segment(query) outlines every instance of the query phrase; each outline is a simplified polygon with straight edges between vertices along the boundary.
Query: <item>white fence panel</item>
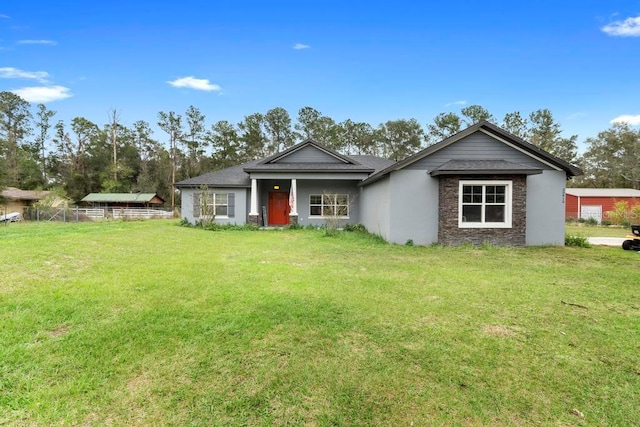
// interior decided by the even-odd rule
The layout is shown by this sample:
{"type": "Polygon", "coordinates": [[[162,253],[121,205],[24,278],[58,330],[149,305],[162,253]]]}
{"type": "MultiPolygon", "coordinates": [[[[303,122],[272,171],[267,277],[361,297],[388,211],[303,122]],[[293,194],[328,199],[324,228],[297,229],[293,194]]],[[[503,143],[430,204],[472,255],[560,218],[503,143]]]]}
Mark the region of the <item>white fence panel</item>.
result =
{"type": "Polygon", "coordinates": [[[141,219],[164,218],[173,218],[173,212],[169,211],[160,210],[154,209],[139,209],[113,208],[112,214],[114,219],[121,219],[125,218],[132,219],[141,219]]]}

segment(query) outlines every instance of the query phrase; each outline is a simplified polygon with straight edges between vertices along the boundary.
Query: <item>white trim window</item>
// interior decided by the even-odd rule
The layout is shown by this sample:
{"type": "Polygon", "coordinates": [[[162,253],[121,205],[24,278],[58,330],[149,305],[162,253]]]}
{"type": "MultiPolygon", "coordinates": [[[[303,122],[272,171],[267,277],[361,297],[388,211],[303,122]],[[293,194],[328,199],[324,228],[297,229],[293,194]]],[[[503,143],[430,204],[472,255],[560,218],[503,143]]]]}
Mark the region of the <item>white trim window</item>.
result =
{"type": "Polygon", "coordinates": [[[235,202],[235,193],[228,193],[207,191],[206,193],[198,192],[194,193],[193,198],[194,218],[204,218],[211,215],[215,218],[222,219],[234,218],[235,202]],[[201,203],[201,197],[204,197],[204,204],[201,203]]]}
{"type": "Polygon", "coordinates": [[[309,197],[309,213],[310,217],[315,218],[334,217],[345,218],[349,217],[349,194],[311,194],[309,197]]]}
{"type": "Polygon", "coordinates": [[[459,216],[458,220],[460,228],[512,228],[512,181],[483,181],[461,180],[459,183],[459,216]]]}
{"type": "Polygon", "coordinates": [[[222,217],[228,217],[228,205],[229,207],[228,198],[228,193],[213,193],[211,198],[207,201],[211,212],[214,212],[215,216],[219,218],[222,217]]]}

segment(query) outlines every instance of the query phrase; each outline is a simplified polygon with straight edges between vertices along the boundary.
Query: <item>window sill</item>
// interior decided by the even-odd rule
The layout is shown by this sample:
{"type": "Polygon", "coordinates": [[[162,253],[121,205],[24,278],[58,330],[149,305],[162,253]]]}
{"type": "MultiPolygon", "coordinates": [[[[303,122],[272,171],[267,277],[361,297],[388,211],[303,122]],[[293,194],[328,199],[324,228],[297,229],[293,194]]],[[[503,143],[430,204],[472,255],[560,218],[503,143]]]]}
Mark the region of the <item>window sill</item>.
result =
{"type": "Polygon", "coordinates": [[[491,228],[495,229],[500,228],[505,229],[512,228],[512,225],[508,223],[459,223],[458,228],[482,229],[491,229],[491,228]]]}

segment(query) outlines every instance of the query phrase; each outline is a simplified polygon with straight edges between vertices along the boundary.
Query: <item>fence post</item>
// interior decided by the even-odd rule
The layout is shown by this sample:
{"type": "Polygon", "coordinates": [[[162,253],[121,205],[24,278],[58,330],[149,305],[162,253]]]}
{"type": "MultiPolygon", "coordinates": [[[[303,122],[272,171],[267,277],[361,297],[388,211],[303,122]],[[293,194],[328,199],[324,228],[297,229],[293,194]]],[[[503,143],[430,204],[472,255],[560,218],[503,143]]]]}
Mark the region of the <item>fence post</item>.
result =
{"type": "Polygon", "coordinates": [[[79,222],[79,210],[78,206],[76,206],[75,215],[76,222],[79,222]]]}

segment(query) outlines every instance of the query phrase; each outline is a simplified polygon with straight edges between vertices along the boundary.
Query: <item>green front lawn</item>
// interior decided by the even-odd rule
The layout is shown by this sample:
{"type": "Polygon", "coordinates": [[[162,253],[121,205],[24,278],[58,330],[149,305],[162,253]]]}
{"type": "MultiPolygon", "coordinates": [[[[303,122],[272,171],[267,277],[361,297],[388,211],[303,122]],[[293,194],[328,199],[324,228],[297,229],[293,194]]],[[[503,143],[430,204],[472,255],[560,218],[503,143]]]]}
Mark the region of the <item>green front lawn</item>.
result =
{"type": "Polygon", "coordinates": [[[577,235],[581,235],[585,237],[620,237],[622,238],[631,233],[630,227],[608,226],[593,226],[581,224],[566,224],[565,229],[567,234],[577,235]]]}
{"type": "Polygon", "coordinates": [[[321,231],[206,231],[175,226],[175,222],[151,221],[74,224],[12,224],[0,229],[0,425],[393,425],[640,425],[640,255],[615,248],[571,248],[415,247],[388,245],[370,237],[348,232],[326,238],[321,231]]]}

